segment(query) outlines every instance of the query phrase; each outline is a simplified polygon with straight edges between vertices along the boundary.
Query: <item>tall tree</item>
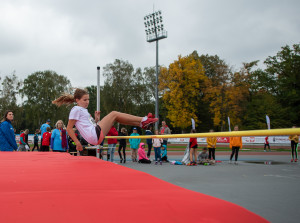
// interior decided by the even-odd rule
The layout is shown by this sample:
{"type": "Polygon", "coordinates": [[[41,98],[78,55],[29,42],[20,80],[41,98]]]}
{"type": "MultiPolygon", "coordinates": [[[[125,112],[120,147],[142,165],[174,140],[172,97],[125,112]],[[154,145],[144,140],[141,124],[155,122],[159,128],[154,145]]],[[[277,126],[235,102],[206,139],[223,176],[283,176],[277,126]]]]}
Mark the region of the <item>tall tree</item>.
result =
{"type": "MultiPolygon", "coordinates": [[[[206,120],[212,119],[212,124],[216,130],[220,130],[224,132],[227,121],[227,117],[229,114],[229,108],[228,104],[229,100],[227,93],[228,93],[229,85],[232,74],[231,70],[224,60],[220,59],[217,55],[205,55],[197,56],[195,50],[193,53],[202,63],[205,70],[205,75],[209,78],[207,84],[204,90],[204,101],[208,110],[209,115],[206,120]]],[[[212,128],[212,126],[209,127],[212,128]]]]}
{"type": "Polygon", "coordinates": [[[196,114],[199,108],[201,110],[200,102],[200,98],[203,93],[202,90],[203,86],[205,86],[205,81],[207,81],[207,78],[204,74],[204,70],[202,65],[200,61],[196,59],[191,55],[184,57],[179,56],[178,59],[168,66],[170,68],[162,67],[161,69],[160,84],[160,88],[165,106],[167,110],[167,116],[170,120],[172,125],[175,127],[179,127],[184,129],[191,126],[191,118],[193,118],[196,123],[200,124],[200,120],[198,118],[196,114]]]}
{"type": "Polygon", "coordinates": [[[154,74],[154,70],[150,68],[145,68],[143,72],[140,68],[134,69],[133,65],[126,61],[116,59],[113,63],[107,64],[104,68],[104,74],[105,80],[102,94],[103,96],[103,106],[105,111],[109,112],[115,110],[123,112],[142,116],[149,112],[153,112],[154,110],[152,79],[154,74]]]}
{"type": "Polygon", "coordinates": [[[72,88],[70,82],[65,76],[57,74],[56,72],[47,70],[48,71],[39,71],[34,73],[30,75],[24,80],[24,84],[21,90],[22,97],[25,99],[23,104],[24,108],[24,119],[26,127],[32,130],[39,128],[41,124],[50,118],[53,124],[60,119],[67,123],[68,117],[68,113],[70,109],[63,106],[58,108],[58,107],[52,104],[52,101],[58,97],[63,93],[71,93],[72,88]]]}
{"type": "Polygon", "coordinates": [[[276,82],[276,86],[275,93],[278,99],[282,106],[290,108],[287,110],[290,121],[295,124],[300,125],[300,44],[294,44],[292,47],[288,46],[284,46],[275,56],[271,56],[267,58],[264,62],[267,66],[266,71],[268,74],[272,75],[276,82]]]}

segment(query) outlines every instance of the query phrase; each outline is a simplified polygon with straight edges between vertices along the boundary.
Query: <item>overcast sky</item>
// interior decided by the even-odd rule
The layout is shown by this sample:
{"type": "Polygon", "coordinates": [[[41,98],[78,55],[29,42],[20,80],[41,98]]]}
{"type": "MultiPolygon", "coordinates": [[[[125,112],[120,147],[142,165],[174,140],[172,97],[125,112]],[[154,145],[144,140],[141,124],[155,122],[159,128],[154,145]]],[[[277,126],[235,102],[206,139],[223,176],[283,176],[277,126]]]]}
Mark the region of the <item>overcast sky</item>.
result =
{"type": "Polygon", "coordinates": [[[0,0],[0,73],[1,77],[8,75],[15,71],[22,80],[35,71],[52,70],[69,78],[73,86],[80,87],[96,85],[96,67],[112,63],[117,59],[127,60],[136,67],[146,67],[155,65],[155,43],[147,43],[144,28],[144,16],[156,10],[161,10],[165,28],[168,32],[168,38],[159,41],[159,61],[161,65],[167,66],[177,59],[178,55],[186,56],[196,50],[201,54],[217,55],[236,69],[242,66],[242,62],[250,62],[254,60],[263,60],[276,54],[282,46],[295,44],[300,42],[300,0],[294,0],[225,0],[131,0],[0,0]]]}

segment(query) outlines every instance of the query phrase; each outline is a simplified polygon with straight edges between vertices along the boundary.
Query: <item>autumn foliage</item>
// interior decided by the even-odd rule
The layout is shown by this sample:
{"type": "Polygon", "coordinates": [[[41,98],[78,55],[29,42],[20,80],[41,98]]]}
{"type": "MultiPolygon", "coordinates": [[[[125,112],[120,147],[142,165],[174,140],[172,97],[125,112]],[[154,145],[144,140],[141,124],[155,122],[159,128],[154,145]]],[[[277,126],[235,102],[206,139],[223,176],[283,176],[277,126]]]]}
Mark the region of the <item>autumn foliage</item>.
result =
{"type": "Polygon", "coordinates": [[[201,95],[203,89],[208,79],[205,75],[203,67],[200,61],[194,59],[191,55],[184,57],[179,56],[178,59],[167,68],[163,67],[161,70],[160,83],[159,88],[163,93],[162,97],[166,107],[168,111],[167,116],[173,126],[185,128],[190,126],[191,118],[193,118],[197,124],[201,123],[196,114],[198,112],[200,100],[199,99],[201,95]]]}

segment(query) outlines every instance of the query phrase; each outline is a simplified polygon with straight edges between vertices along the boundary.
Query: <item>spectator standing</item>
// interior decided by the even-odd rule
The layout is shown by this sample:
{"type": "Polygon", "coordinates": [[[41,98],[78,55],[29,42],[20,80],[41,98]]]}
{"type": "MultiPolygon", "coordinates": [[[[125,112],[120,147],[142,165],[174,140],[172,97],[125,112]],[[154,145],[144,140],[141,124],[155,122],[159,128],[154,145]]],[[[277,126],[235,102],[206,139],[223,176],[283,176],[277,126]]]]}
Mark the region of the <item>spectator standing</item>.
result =
{"type": "Polygon", "coordinates": [[[42,140],[42,144],[41,151],[44,152],[49,152],[49,148],[51,140],[51,129],[52,128],[48,127],[47,126],[46,131],[43,135],[42,140]]]}
{"type": "Polygon", "coordinates": [[[62,120],[58,120],[55,125],[56,128],[52,131],[51,138],[51,150],[54,152],[68,152],[68,140],[66,130],[64,124],[62,120]]]}
{"type": "MultiPolygon", "coordinates": [[[[197,143],[197,138],[190,138],[189,142],[190,150],[190,165],[196,165],[197,156],[196,152],[197,153],[198,144],[197,143]],[[193,157],[194,155],[194,159],[193,157]]],[[[196,133],[196,131],[197,130],[193,129],[192,128],[191,133],[196,133]]]]}
{"type": "MultiPolygon", "coordinates": [[[[155,155],[155,165],[159,164],[158,163],[159,160],[161,165],[162,165],[161,152],[161,148],[163,141],[163,139],[161,138],[154,138],[152,139],[155,155]]],[[[159,133],[157,129],[155,132],[155,135],[159,135],[159,133]]],[[[165,143],[164,145],[166,146],[165,143]]],[[[165,148],[166,150],[166,147],[165,148]]]]}
{"type": "Polygon", "coordinates": [[[6,111],[5,115],[0,124],[0,151],[16,151],[18,147],[15,138],[15,136],[13,127],[11,123],[13,120],[14,116],[12,111],[6,111]]]}
{"type": "MultiPolygon", "coordinates": [[[[152,142],[152,138],[148,138],[146,141],[148,146],[147,158],[150,158],[152,147],[153,146],[152,142]]],[[[147,129],[145,134],[148,135],[153,135],[152,130],[152,126],[149,126],[148,129],[147,129]]]]}
{"type": "MultiPolygon", "coordinates": [[[[162,121],[162,126],[160,130],[161,135],[167,135],[171,134],[170,128],[167,126],[165,121],[162,121]]],[[[168,141],[168,138],[164,138],[163,140],[163,144],[166,145],[167,145],[168,141]]]]}
{"type": "MultiPolygon", "coordinates": [[[[129,141],[131,150],[131,154],[132,162],[137,162],[137,153],[141,139],[137,138],[130,138],[129,141]]],[[[137,134],[137,129],[135,126],[133,129],[133,133],[129,136],[139,136],[138,132],[137,134]]]]}
{"type": "Polygon", "coordinates": [[[28,129],[28,134],[25,135],[25,142],[27,146],[26,147],[25,145],[26,151],[30,151],[30,147],[28,141],[29,131],[28,129]]]}
{"type": "MultiPolygon", "coordinates": [[[[297,162],[298,160],[298,153],[297,149],[298,149],[299,136],[297,135],[291,135],[290,134],[289,139],[291,142],[291,162],[294,162],[292,161],[297,162]]],[[[296,126],[294,126],[291,128],[296,128],[296,126]]]]}
{"type": "Polygon", "coordinates": [[[22,151],[26,151],[26,145],[27,147],[26,139],[26,135],[28,135],[29,131],[27,128],[20,136],[20,138],[19,145],[20,143],[19,150],[22,151]]]}
{"type": "MultiPolygon", "coordinates": [[[[230,157],[230,164],[232,161],[232,159],[235,153],[235,164],[237,164],[239,150],[242,149],[242,137],[230,137],[230,149],[232,149],[232,153],[230,157]]],[[[234,127],[234,131],[238,131],[240,127],[236,126],[234,127]]]]}
{"type": "Polygon", "coordinates": [[[31,151],[35,151],[34,150],[36,147],[39,152],[40,149],[38,143],[39,139],[39,135],[38,135],[40,131],[39,129],[36,129],[34,136],[34,145],[31,151]]]}
{"type": "Polygon", "coordinates": [[[266,152],[266,147],[268,147],[270,153],[270,150],[271,152],[270,147],[268,137],[267,135],[265,138],[264,148],[264,152],[266,152]]]}
{"type": "MultiPolygon", "coordinates": [[[[120,158],[120,163],[124,162],[125,164],[126,162],[126,139],[120,139],[119,142],[119,147],[118,151],[120,158]],[[123,156],[122,158],[121,150],[123,150],[123,156]],[[124,156],[124,160],[123,158],[124,156]]],[[[120,133],[119,136],[126,136],[128,135],[127,132],[126,128],[122,128],[120,133]]]]}
{"type": "MultiPolygon", "coordinates": [[[[117,142],[119,141],[115,138],[111,139],[109,138],[107,139],[108,145],[108,147],[107,156],[112,163],[114,160],[114,154],[117,142]]],[[[118,132],[114,126],[112,126],[109,131],[107,135],[108,136],[118,136],[118,132]]]]}
{"type": "MultiPolygon", "coordinates": [[[[207,146],[207,147],[209,151],[209,157],[207,158],[215,160],[215,151],[216,147],[217,139],[216,137],[208,137],[206,138],[207,146]]],[[[213,128],[212,130],[211,128],[210,132],[214,132],[213,128]]]]}
{"type": "Polygon", "coordinates": [[[42,148],[43,135],[46,131],[47,133],[47,128],[48,126],[51,130],[50,122],[51,122],[49,118],[46,122],[46,123],[43,124],[40,129],[41,135],[41,146],[42,148]]]}

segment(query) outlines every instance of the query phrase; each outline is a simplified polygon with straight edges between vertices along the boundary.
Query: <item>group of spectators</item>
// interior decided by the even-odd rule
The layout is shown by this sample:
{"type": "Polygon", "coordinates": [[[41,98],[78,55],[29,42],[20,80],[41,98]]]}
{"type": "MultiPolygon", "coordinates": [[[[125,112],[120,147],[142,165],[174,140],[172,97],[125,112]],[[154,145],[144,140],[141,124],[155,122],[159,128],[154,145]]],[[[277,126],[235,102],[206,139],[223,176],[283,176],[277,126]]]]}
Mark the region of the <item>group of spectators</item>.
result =
{"type": "MultiPolygon", "coordinates": [[[[15,138],[15,131],[12,125],[12,123],[14,116],[12,111],[7,111],[1,121],[0,128],[0,151],[33,151],[36,149],[42,152],[50,151],[57,152],[69,152],[69,150],[76,151],[76,146],[73,140],[67,134],[66,129],[62,120],[57,121],[53,130],[51,130],[50,122],[49,118],[40,128],[35,131],[33,145],[31,150],[28,141],[28,129],[21,131],[20,135],[19,146],[17,144],[15,138]],[[39,145],[39,134],[41,135],[40,146],[39,145]]],[[[138,138],[130,138],[129,141],[131,152],[131,159],[133,162],[146,163],[151,163],[150,158],[152,148],[154,148],[155,160],[154,158],[155,164],[162,164],[162,161],[167,161],[167,150],[168,138],[150,138],[145,141],[148,147],[147,154],[145,151],[145,144],[141,143],[141,139],[137,137],[138,138]]],[[[190,138],[188,149],[188,165],[205,164],[214,164],[215,160],[215,151],[217,142],[216,137],[207,137],[207,147],[203,148],[197,157],[196,152],[198,147],[197,138],[190,138]]],[[[118,139],[107,139],[108,146],[107,159],[113,163],[116,146],[119,140],[119,147],[118,152],[121,163],[126,163],[126,147],[127,143],[125,138],[118,139]]],[[[230,137],[230,148],[232,152],[230,156],[230,163],[235,156],[235,163],[237,163],[239,151],[242,147],[242,137],[230,137]]],[[[291,142],[292,156],[291,162],[298,162],[298,147],[299,135],[292,135],[288,137],[291,142]]],[[[155,135],[167,135],[171,134],[171,130],[167,125],[165,121],[162,121],[160,130],[155,130],[155,135]]],[[[107,135],[108,136],[127,136],[128,134],[126,129],[122,128],[119,134],[113,125],[107,135]]],[[[146,135],[154,135],[152,131],[152,126],[150,125],[146,131],[146,135]]],[[[129,136],[139,136],[137,128],[133,127],[133,133],[129,136]]],[[[268,138],[266,136],[264,149],[266,152],[266,146],[268,146],[270,151],[268,138]]],[[[74,129],[77,137],[83,141],[84,140],[76,129],[74,129]]],[[[100,154],[103,158],[103,141],[100,154]]],[[[238,126],[234,126],[234,131],[239,131],[238,126]]],[[[195,129],[190,132],[195,134],[195,129]]]]}
{"type": "Polygon", "coordinates": [[[31,149],[28,140],[29,129],[21,130],[20,135],[19,146],[17,143],[15,137],[15,131],[12,125],[12,123],[14,116],[12,111],[7,111],[4,116],[5,117],[1,120],[0,129],[0,151],[33,151],[36,149],[42,152],[50,151],[57,152],[68,152],[69,147],[68,138],[67,134],[66,129],[62,120],[58,120],[55,125],[55,129],[51,130],[50,122],[49,118],[41,127],[41,128],[36,130],[34,135],[33,146],[31,149]],[[40,147],[39,144],[39,134],[41,134],[40,147]]]}
{"type": "MultiPolygon", "coordinates": [[[[162,163],[162,161],[167,161],[167,145],[168,139],[164,138],[165,139],[159,138],[147,139],[146,142],[148,147],[148,151],[146,155],[145,148],[145,144],[141,142],[141,138],[130,138],[129,142],[131,153],[131,158],[132,162],[147,163],[151,163],[150,158],[152,148],[154,148],[155,156],[155,164],[162,163]]],[[[120,159],[120,163],[126,163],[126,156],[125,149],[126,151],[127,142],[125,138],[115,139],[117,138],[108,138],[107,141],[108,146],[107,157],[108,161],[114,162],[114,155],[117,144],[119,140],[119,147],[118,152],[120,159]]],[[[116,129],[113,125],[107,135],[108,136],[128,136],[128,131],[124,128],[122,128],[120,134],[116,129]]],[[[160,131],[156,130],[155,135],[166,135],[171,134],[170,128],[167,126],[165,121],[162,121],[162,126],[160,129],[160,131]]],[[[140,136],[136,127],[134,127],[130,136],[134,136],[136,137],[140,136]]],[[[152,126],[150,125],[146,131],[146,135],[153,135],[155,134],[152,131],[152,126]]],[[[101,147],[100,152],[100,157],[103,157],[103,147],[101,147]]]]}

